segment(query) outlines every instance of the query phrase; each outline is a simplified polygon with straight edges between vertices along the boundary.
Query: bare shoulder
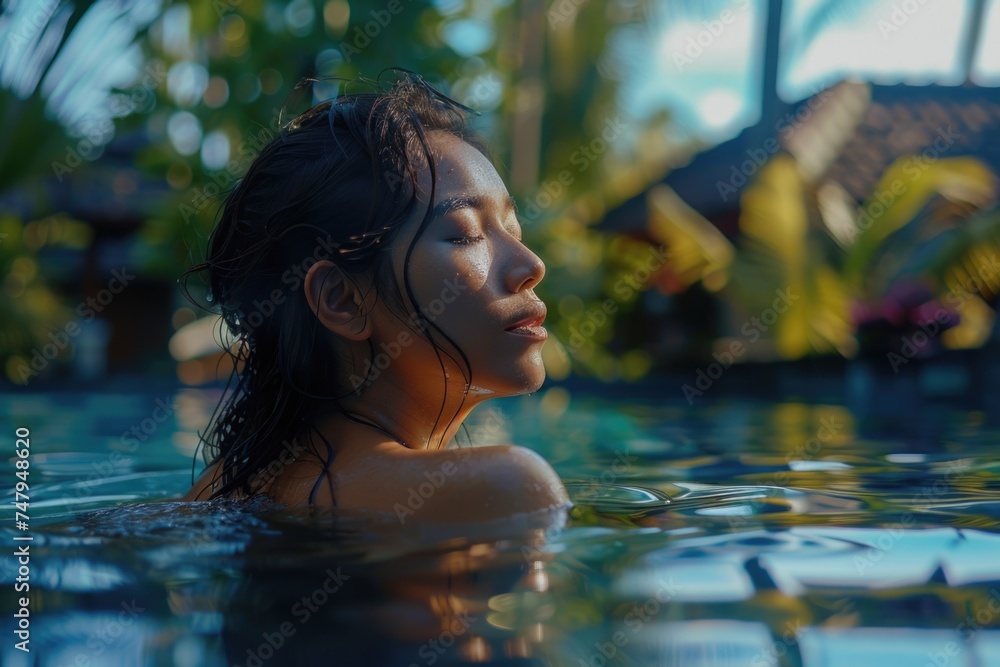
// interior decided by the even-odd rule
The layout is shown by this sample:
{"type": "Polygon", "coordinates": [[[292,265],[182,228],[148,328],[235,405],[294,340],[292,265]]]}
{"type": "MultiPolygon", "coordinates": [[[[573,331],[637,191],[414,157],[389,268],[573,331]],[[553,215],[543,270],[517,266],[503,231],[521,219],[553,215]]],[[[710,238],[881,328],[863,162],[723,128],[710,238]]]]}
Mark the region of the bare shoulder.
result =
{"type": "MultiPolygon", "coordinates": [[[[367,450],[364,456],[339,456],[327,469],[337,490],[336,504],[327,484],[319,484],[315,504],[395,512],[402,521],[411,516],[433,521],[453,522],[484,521],[545,509],[568,506],[570,502],[561,479],[544,457],[529,448],[513,445],[503,445],[430,451],[388,445],[367,450]]],[[[311,461],[301,461],[286,467],[274,482],[261,489],[289,507],[305,505],[325,466],[311,461]]],[[[211,496],[214,485],[221,480],[220,462],[215,462],[205,469],[182,499],[186,501],[206,500],[211,496]]]]}
{"type": "Polygon", "coordinates": [[[422,465],[425,469],[419,479],[421,485],[415,487],[419,499],[411,493],[407,495],[406,506],[412,509],[415,504],[420,504],[420,515],[432,520],[465,521],[485,520],[544,509],[570,505],[566,490],[559,476],[545,458],[529,448],[513,445],[498,445],[423,453],[422,465]]]}
{"type": "Polygon", "coordinates": [[[217,461],[204,469],[195,481],[193,485],[181,499],[183,501],[188,501],[207,500],[211,496],[213,489],[213,485],[217,485],[221,480],[221,473],[219,469],[221,461],[217,461]]]}
{"type": "MultiPolygon", "coordinates": [[[[251,480],[257,480],[252,485],[256,492],[266,493],[278,501],[288,505],[305,504],[313,488],[317,487],[316,505],[333,505],[332,497],[326,485],[316,485],[316,481],[320,476],[323,467],[308,461],[300,464],[284,464],[281,469],[283,474],[276,476],[261,475],[252,477],[251,480]]],[[[181,501],[201,501],[210,499],[214,490],[222,483],[221,461],[216,461],[204,469],[192,486],[182,497],[181,501]]],[[[228,497],[243,498],[242,491],[229,492],[228,497]]]]}

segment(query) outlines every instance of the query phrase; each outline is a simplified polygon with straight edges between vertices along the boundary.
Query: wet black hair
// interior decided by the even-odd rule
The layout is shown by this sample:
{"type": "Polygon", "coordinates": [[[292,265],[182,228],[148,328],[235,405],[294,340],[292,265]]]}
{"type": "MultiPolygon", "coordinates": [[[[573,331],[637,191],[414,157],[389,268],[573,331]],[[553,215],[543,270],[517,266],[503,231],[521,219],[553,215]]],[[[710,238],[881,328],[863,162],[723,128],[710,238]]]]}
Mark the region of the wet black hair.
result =
{"type": "MultiPolygon", "coordinates": [[[[331,393],[331,379],[347,377],[328,338],[335,335],[323,327],[309,306],[299,279],[319,255],[340,267],[351,281],[361,276],[370,277],[377,296],[419,336],[432,344],[444,369],[441,353],[456,358],[436,342],[428,330],[434,328],[463,361],[468,392],[472,374],[467,357],[455,343],[418,310],[407,307],[385,252],[418,203],[420,170],[429,168],[432,183],[426,212],[406,254],[403,275],[405,293],[415,308],[417,303],[409,283],[409,263],[412,250],[431,218],[436,174],[425,133],[435,130],[450,132],[489,156],[485,140],[471,129],[468,116],[479,114],[436,90],[419,75],[401,68],[388,68],[374,80],[359,78],[342,85],[344,93],[315,105],[289,122],[251,163],[246,174],[226,196],[218,222],[208,240],[207,258],[184,272],[181,281],[189,298],[187,279],[199,273],[206,279],[208,308],[216,310],[236,340],[227,350],[234,368],[205,433],[198,436],[206,465],[222,460],[220,484],[209,497],[254,496],[274,473],[275,463],[313,431],[326,443],[326,464],[310,495],[310,505],[324,476],[336,501],[328,467],[336,452],[316,426],[316,419],[332,410],[398,438],[376,424],[345,412],[339,401],[352,393],[359,394],[371,379],[343,394],[331,393]],[[389,85],[380,81],[387,70],[400,76],[389,85]],[[359,92],[345,92],[358,83],[365,89],[359,92]]],[[[375,360],[374,344],[368,339],[370,359],[375,360]]],[[[306,78],[297,89],[318,80],[306,78]]],[[[444,404],[433,427],[441,421],[444,404]]]]}

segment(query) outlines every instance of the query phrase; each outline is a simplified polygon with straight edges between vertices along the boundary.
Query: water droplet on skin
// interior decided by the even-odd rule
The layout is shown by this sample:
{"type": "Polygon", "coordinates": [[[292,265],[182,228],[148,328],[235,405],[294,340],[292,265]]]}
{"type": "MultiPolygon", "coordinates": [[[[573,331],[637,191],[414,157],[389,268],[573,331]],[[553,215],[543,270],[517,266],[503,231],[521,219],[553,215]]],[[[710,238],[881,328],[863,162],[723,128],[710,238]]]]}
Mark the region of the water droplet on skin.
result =
{"type": "Polygon", "coordinates": [[[211,302],[214,300],[214,296],[212,292],[208,291],[206,294],[206,301],[211,302]]]}

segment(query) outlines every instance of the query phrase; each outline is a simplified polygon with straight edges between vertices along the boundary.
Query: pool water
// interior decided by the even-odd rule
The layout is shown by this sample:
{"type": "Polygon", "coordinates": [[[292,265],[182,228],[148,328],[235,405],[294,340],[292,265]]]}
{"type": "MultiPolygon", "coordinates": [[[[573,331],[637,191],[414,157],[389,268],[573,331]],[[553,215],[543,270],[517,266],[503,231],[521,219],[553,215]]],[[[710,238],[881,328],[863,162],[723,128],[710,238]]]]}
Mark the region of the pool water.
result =
{"type": "MultiPolygon", "coordinates": [[[[863,440],[843,406],[796,403],[707,402],[696,409],[658,399],[615,401],[553,388],[531,396],[492,401],[477,409],[468,426],[476,444],[512,442],[533,447],[554,463],[576,504],[568,513],[544,511],[515,520],[466,526],[426,524],[418,517],[339,511],[290,511],[267,501],[176,503],[190,485],[192,453],[219,394],[217,390],[184,390],[162,393],[6,395],[0,415],[12,454],[16,427],[31,428],[30,531],[17,531],[12,515],[0,528],[7,555],[0,563],[3,665],[241,665],[555,665],[600,667],[608,665],[875,667],[1000,667],[1000,466],[997,428],[981,413],[949,413],[941,440],[863,440]],[[18,548],[30,534],[30,655],[16,649],[18,548]]],[[[15,459],[10,457],[6,499],[13,501],[15,459]]]]}

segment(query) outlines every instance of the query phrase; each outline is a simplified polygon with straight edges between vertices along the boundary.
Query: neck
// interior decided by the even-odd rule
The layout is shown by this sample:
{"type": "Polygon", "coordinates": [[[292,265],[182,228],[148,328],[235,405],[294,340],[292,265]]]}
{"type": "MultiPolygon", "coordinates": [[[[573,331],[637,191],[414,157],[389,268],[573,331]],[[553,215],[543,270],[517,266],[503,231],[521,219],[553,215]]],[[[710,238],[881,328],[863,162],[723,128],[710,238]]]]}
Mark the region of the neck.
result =
{"type": "Polygon", "coordinates": [[[450,373],[447,382],[441,377],[419,384],[399,382],[397,378],[388,375],[381,377],[340,401],[331,414],[317,425],[321,433],[331,442],[338,441],[344,444],[360,442],[370,445],[396,441],[409,449],[424,450],[443,449],[452,441],[469,414],[478,404],[494,396],[494,392],[467,384],[461,374],[450,373]]]}

